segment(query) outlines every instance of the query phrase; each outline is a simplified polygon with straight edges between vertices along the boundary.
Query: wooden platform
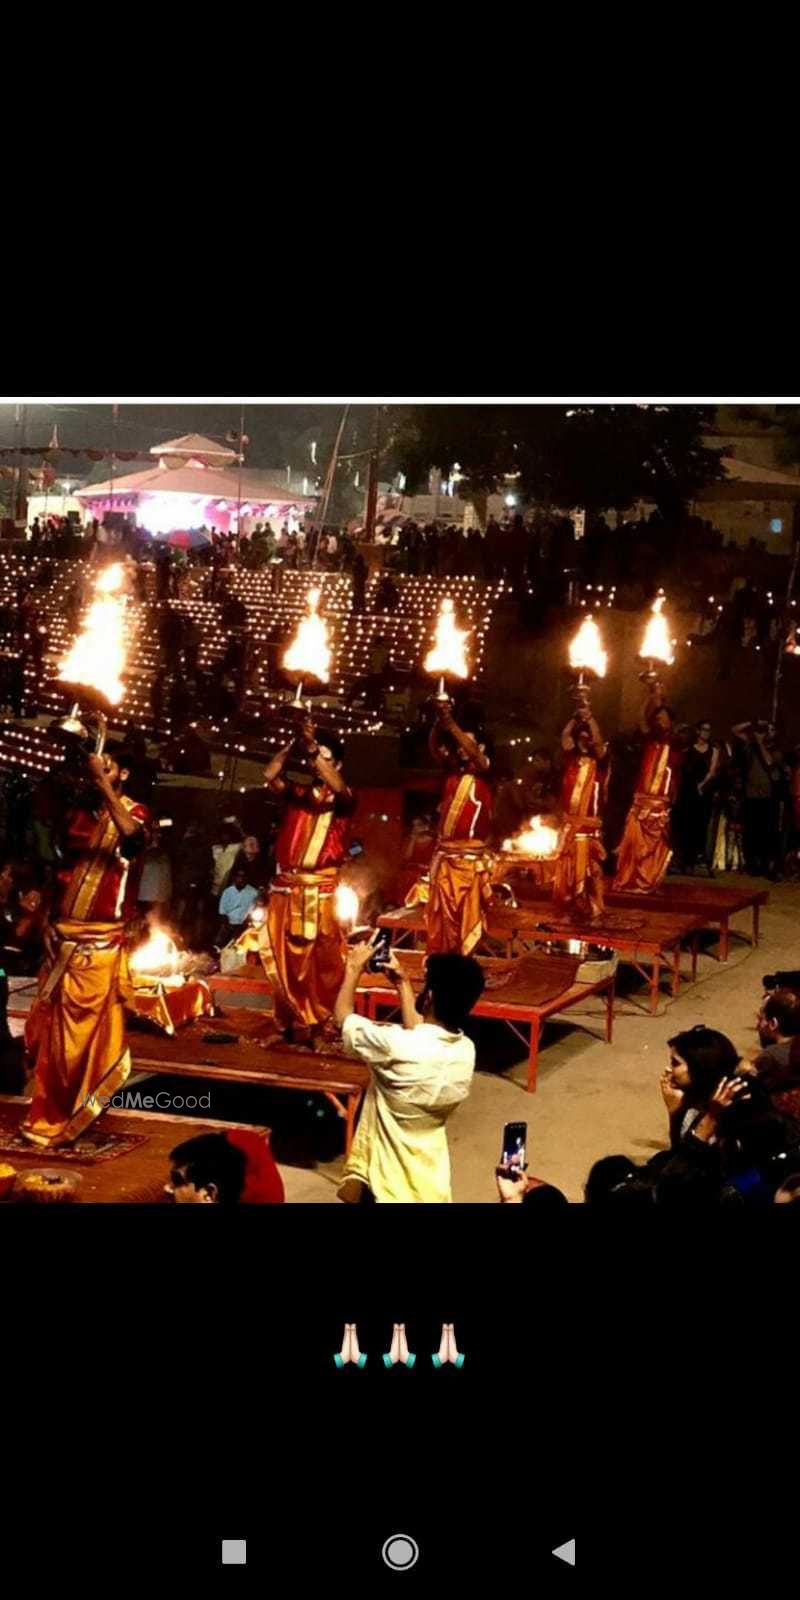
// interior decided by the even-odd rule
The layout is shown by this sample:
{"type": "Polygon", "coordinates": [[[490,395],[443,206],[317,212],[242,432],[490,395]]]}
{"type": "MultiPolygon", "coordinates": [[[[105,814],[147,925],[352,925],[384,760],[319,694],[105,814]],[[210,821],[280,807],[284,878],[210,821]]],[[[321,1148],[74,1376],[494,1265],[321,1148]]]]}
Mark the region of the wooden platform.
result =
{"type": "MultiPolygon", "coordinates": [[[[510,961],[493,958],[479,958],[487,978],[487,986],[471,1015],[503,1020],[528,1047],[527,1091],[534,1094],[537,1085],[538,1055],[542,1029],[545,1020],[571,1010],[591,996],[603,994],[605,998],[605,1038],[612,1041],[615,979],[612,973],[590,983],[575,982],[578,959],[566,956],[543,956],[533,954],[510,961]],[[528,1040],[520,1031],[520,1023],[530,1028],[528,1040]]],[[[357,992],[357,1003],[368,1016],[375,1018],[380,1007],[397,1007],[397,992],[393,983],[381,974],[363,973],[357,992]]],[[[398,950],[398,959],[417,989],[421,987],[424,952],[398,950]]]]}
{"type": "MultiPolygon", "coordinates": [[[[306,1048],[279,1043],[265,1050],[253,1036],[267,1033],[272,1014],[247,1007],[219,1008],[215,1020],[204,1019],[187,1025],[171,1039],[163,1034],[145,1034],[129,1031],[128,1039],[135,1071],[266,1086],[323,1094],[345,1121],[347,1153],[352,1142],[358,1108],[369,1081],[369,1070],[359,1059],[334,1051],[318,1053],[306,1048]],[[215,1031],[237,1034],[237,1044],[204,1042],[204,1038],[215,1031]]],[[[224,979],[226,987],[236,980],[224,979]]]]}
{"type": "MultiPolygon", "coordinates": [[[[746,939],[755,947],[759,944],[760,909],[769,902],[769,890],[763,889],[728,887],[703,880],[690,883],[663,883],[655,893],[643,896],[627,892],[606,891],[606,905],[609,910],[620,909],[641,910],[646,908],[648,912],[702,917],[702,928],[719,928],[719,961],[728,961],[731,933],[746,939]],[[752,930],[749,936],[742,928],[730,928],[731,917],[752,908],[752,930]]],[[[522,902],[524,906],[544,906],[551,902],[549,892],[527,884],[522,902]]]]}
{"type": "MultiPolygon", "coordinates": [[[[143,1140],[135,1148],[101,1161],[67,1160],[62,1152],[33,1147],[0,1157],[21,1172],[35,1168],[57,1168],[81,1178],[74,1203],[167,1203],[163,1188],[169,1179],[171,1150],[188,1138],[210,1132],[226,1132],[240,1127],[253,1132],[253,1125],[168,1115],[146,1111],[140,1112],[107,1110],[96,1126],[119,1135],[133,1135],[143,1140]]],[[[20,1097],[0,1096],[0,1128],[6,1134],[19,1128],[30,1102],[20,1097]]],[[[13,1189],[8,1200],[0,1204],[15,1204],[13,1189]]],[[[269,1129],[261,1127],[254,1130],[269,1136],[269,1129]]]]}
{"type": "MultiPolygon", "coordinates": [[[[698,915],[652,912],[648,905],[637,904],[635,911],[613,910],[597,924],[574,924],[555,915],[546,903],[528,903],[515,908],[499,907],[490,909],[488,935],[504,944],[507,954],[533,944],[573,939],[614,949],[624,961],[634,966],[648,984],[651,1013],[656,1014],[662,977],[670,979],[672,997],[678,997],[681,979],[681,949],[685,940],[691,945],[691,981],[696,980],[698,936],[705,923],[698,915]]],[[[425,934],[425,907],[414,907],[384,914],[378,919],[379,925],[394,930],[393,944],[413,943],[425,934]]]]}

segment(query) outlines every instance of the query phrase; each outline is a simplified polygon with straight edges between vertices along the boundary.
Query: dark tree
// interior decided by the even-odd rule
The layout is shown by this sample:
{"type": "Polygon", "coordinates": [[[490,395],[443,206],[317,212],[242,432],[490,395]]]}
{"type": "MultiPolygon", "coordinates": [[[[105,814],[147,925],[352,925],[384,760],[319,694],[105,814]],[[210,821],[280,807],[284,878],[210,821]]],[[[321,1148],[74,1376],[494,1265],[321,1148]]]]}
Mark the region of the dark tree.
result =
{"type": "Polygon", "coordinates": [[[666,516],[673,516],[702,486],[723,476],[719,451],[707,448],[702,439],[713,421],[713,408],[691,405],[627,405],[570,406],[514,405],[414,406],[395,438],[395,449],[413,488],[418,486],[432,465],[448,473],[458,464],[466,489],[475,499],[515,484],[525,497],[561,508],[581,506],[594,511],[627,507],[640,498],[654,501],[666,516]]]}

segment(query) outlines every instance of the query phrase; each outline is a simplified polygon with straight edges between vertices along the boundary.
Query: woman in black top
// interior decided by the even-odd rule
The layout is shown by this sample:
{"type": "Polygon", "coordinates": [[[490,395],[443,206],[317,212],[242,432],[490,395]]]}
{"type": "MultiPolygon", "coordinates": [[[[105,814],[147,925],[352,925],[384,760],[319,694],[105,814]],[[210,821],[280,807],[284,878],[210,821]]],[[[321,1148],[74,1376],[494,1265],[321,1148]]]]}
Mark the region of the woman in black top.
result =
{"type": "Polygon", "coordinates": [[[684,870],[691,870],[700,860],[711,870],[708,840],[713,804],[713,797],[720,760],[719,747],[711,741],[711,724],[706,719],[697,724],[693,741],[685,755],[678,796],[673,815],[673,826],[678,856],[684,870]]]}

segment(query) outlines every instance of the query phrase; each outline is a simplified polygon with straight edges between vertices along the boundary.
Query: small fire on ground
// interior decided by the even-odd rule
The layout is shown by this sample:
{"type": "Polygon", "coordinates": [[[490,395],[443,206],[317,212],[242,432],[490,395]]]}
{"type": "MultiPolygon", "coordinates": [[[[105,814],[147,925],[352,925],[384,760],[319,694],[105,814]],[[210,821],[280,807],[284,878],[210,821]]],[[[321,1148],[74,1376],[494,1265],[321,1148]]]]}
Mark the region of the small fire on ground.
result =
{"type": "Polygon", "coordinates": [[[542,822],[539,817],[533,817],[527,827],[517,835],[504,841],[503,848],[504,852],[523,855],[537,859],[544,859],[554,856],[557,851],[560,837],[559,830],[542,822]]]}

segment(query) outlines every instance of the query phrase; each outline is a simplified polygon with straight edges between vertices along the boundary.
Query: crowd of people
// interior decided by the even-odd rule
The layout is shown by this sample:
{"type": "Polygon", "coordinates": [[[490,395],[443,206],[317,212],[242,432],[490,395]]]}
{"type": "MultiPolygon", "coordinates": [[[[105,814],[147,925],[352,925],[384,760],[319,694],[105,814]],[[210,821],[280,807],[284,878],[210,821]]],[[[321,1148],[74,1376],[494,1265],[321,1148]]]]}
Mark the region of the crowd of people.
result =
{"type": "Polygon", "coordinates": [[[764,540],[751,539],[747,548],[728,539],[709,520],[687,515],[668,522],[657,510],[642,518],[619,520],[613,526],[604,514],[587,516],[582,533],[571,516],[543,511],[524,513],[510,509],[503,518],[489,517],[483,529],[476,522],[468,528],[441,519],[421,525],[412,519],[392,521],[383,532],[388,568],[411,574],[473,576],[506,583],[520,598],[532,591],[543,607],[568,603],[580,592],[613,592],[615,605],[636,610],[664,585],[677,606],[696,612],[698,637],[705,637],[720,628],[745,645],[767,642],[775,628],[791,558],[770,553],[764,540]]]}
{"type": "Polygon", "coordinates": [[[693,729],[677,727],[674,739],[674,754],[679,770],[671,823],[674,871],[744,871],[776,881],[788,873],[796,874],[800,844],[800,746],[786,752],[780,748],[774,724],[768,721],[735,724],[728,733],[716,738],[710,722],[702,719],[693,729]]]}
{"type": "MultiPolygon", "coordinates": [[[[669,1056],[659,1083],[667,1117],[668,1146],[642,1164],[623,1154],[609,1154],[596,1162],[587,1176],[583,1202],[592,1209],[607,1211],[612,1207],[699,1210],[800,1201],[800,971],[769,975],[757,1015],[758,1051],[745,1059],[725,1034],[702,1023],[676,1034],[668,1043],[669,1056]]],[[[547,1182],[500,1167],[496,1175],[500,1201],[554,1210],[568,1203],[562,1192],[547,1182]]]]}
{"type": "MultiPolygon", "coordinates": [[[[342,746],[333,732],[308,724],[269,763],[256,833],[232,813],[208,823],[195,813],[178,826],[163,813],[157,780],[161,772],[208,775],[211,749],[195,724],[204,717],[237,720],[257,665],[278,683],[284,630],[276,623],[255,660],[246,604],[228,580],[234,548],[217,540],[190,560],[160,547],[152,566],[125,554],[127,580],[158,642],[159,662],[150,693],[154,726],[171,720],[170,738],[153,744],[134,728],[109,751],[114,783],[88,762],[122,837],[137,832],[138,864],[130,923],[169,927],[187,948],[221,960],[259,916],[273,943],[265,967],[277,985],[276,1016],[289,1043],[329,1043],[334,1033],[370,1066],[370,1087],[340,1193],[345,1201],[449,1200],[451,1189],[446,1124],[469,1093],[476,1060],[467,1020],[484,984],[483,971],[472,955],[486,930],[491,852],[534,817],[560,811],[570,760],[592,755],[608,794],[602,817],[609,857],[617,850],[642,754],[642,733],[603,740],[595,723],[565,731],[561,762],[533,733],[527,769],[499,786],[479,693],[466,685],[445,708],[421,692],[417,733],[446,773],[439,817],[417,816],[410,828],[397,882],[382,898],[381,910],[425,876],[428,962],[423,994],[416,997],[393,957],[385,965],[397,983],[401,1024],[381,1025],[355,1014],[355,988],[373,946],[351,947],[340,988],[332,893],[348,855],[355,798],[342,771],[342,746]],[[227,642],[218,661],[201,660],[201,632],[192,615],[169,604],[191,592],[216,601],[227,642]],[[288,778],[288,757],[299,741],[311,788],[288,778]],[[319,982],[309,977],[308,948],[320,956],[319,982]],[[120,798],[127,783],[138,833],[120,798]]],[[[585,1203],[726,1204],[793,1198],[800,1171],[800,979],[783,973],[758,1012],[761,1052],[745,1063],[728,1037],[704,1026],[675,1034],[661,1088],[669,1118],[669,1147],[644,1165],[616,1155],[600,1161],[587,1178],[585,1203]]],[[[661,843],[675,870],[742,870],[778,879],[800,862],[800,749],[783,751],[771,722],[738,722],[724,735],[707,720],[680,727],[666,704],[658,703],[643,736],[668,751],[670,792],[658,793],[671,832],[661,843]]],[[[619,542],[599,520],[587,529],[577,569],[568,565],[577,547],[570,519],[526,520],[517,514],[485,530],[402,525],[368,603],[387,619],[399,609],[401,595],[394,566],[442,575],[464,570],[562,600],[575,575],[607,578],[606,557],[619,542]]],[[[7,974],[35,975],[46,951],[51,906],[64,889],[63,818],[98,815],[85,779],[67,763],[27,789],[13,772],[4,780],[0,901],[3,939],[0,1012],[7,974]]],[[[38,530],[36,561],[20,574],[16,597],[0,621],[7,643],[0,695],[17,718],[25,715],[25,683],[40,679],[49,642],[46,598],[68,535],[38,530]]],[[[218,1171],[173,1152],[173,1198],[247,1199],[246,1164],[217,1145],[218,1171]]],[[[275,573],[310,560],[306,531],[255,529],[234,557],[246,565],[264,553],[275,573]]],[[[744,648],[769,641],[771,622],[754,582],[733,576],[729,609],[734,639],[744,648]]],[[[323,530],[316,553],[320,563],[351,571],[353,612],[366,611],[368,568],[362,552],[335,531],[323,530]]],[[[501,1167],[496,1176],[502,1202],[554,1207],[567,1202],[547,1183],[501,1167]]],[[[76,627],[105,551],[96,528],[63,602],[67,620],[76,627]]],[[[383,706],[390,661],[389,633],[373,632],[365,679],[355,689],[373,711],[383,706]]],[[[637,573],[638,555],[664,532],[650,519],[628,533],[629,581],[651,585],[660,568],[637,573]]],[[[0,1020],[0,1078],[18,1092],[25,1066],[2,1013],[0,1020]]],[[[694,635],[699,648],[723,625],[718,607],[694,635]]],[[[706,528],[710,554],[725,556],[706,528]]]]}

